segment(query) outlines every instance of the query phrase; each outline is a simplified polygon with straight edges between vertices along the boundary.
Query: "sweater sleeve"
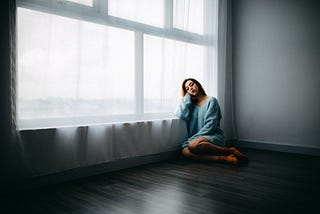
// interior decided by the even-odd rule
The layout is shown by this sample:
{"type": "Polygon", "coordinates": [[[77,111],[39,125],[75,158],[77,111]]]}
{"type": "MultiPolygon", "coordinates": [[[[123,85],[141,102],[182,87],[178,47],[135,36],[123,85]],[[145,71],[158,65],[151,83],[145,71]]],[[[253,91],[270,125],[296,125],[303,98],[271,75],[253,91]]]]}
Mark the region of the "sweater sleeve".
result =
{"type": "Polygon", "coordinates": [[[208,106],[208,108],[204,116],[205,120],[204,125],[196,134],[191,137],[192,139],[205,135],[213,135],[216,131],[219,125],[219,121],[221,117],[221,114],[219,105],[216,99],[214,97],[210,102],[208,106]]]}
{"type": "Polygon", "coordinates": [[[188,121],[190,118],[190,108],[192,104],[191,97],[191,95],[187,93],[183,98],[181,102],[176,111],[176,116],[181,119],[188,121]]]}

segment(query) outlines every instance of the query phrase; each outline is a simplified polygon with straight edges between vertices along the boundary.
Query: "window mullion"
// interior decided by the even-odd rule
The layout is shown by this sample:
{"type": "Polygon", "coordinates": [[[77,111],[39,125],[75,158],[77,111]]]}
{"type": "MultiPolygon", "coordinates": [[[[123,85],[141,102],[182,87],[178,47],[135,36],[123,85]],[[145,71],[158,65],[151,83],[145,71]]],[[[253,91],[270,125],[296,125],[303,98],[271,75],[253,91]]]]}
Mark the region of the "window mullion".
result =
{"type": "Polygon", "coordinates": [[[93,0],[93,7],[96,8],[101,7],[99,6],[100,4],[100,0],[93,0]]]}
{"type": "Polygon", "coordinates": [[[143,114],[144,110],[143,111],[144,103],[144,94],[143,90],[144,85],[143,72],[143,33],[141,32],[136,31],[135,34],[135,112],[137,116],[141,116],[143,114]]]}
{"type": "Polygon", "coordinates": [[[173,0],[165,0],[165,17],[164,15],[165,23],[165,28],[169,30],[172,30],[173,28],[173,0]]]}
{"type": "Polygon", "coordinates": [[[104,15],[107,14],[108,10],[108,1],[104,0],[93,0],[93,6],[98,8],[99,13],[104,15]]]}

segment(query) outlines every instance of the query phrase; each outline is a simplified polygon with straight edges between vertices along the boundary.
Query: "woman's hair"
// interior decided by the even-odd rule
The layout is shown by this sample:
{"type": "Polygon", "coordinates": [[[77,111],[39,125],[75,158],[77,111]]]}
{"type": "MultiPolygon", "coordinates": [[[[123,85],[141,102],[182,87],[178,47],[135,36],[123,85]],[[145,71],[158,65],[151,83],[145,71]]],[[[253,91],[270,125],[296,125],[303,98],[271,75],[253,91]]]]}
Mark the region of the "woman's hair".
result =
{"type": "Polygon", "coordinates": [[[195,83],[198,87],[199,88],[199,92],[201,95],[205,95],[205,96],[207,95],[202,86],[196,79],[190,78],[188,78],[184,80],[182,84],[182,96],[185,96],[187,92],[185,87],[185,83],[190,80],[191,81],[195,83]]]}

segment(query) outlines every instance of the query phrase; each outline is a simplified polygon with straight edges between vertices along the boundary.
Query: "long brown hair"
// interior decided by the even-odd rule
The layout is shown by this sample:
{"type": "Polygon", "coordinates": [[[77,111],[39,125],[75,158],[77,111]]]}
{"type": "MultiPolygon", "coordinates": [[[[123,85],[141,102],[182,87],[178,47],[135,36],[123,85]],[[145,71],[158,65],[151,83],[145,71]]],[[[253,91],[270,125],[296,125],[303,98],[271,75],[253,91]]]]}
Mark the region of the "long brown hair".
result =
{"type": "Polygon", "coordinates": [[[198,87],[199,88],[199,92],[201,95],[205,95],[205,96],[207,95],[202,86],[196,79],[190,78],[188,78],[184,80],[182,84],[182,94],[183,98],[185,96],[187,92],[185,87],[185,83],[190,80],[191,81],[195,83],[198,87]]]}

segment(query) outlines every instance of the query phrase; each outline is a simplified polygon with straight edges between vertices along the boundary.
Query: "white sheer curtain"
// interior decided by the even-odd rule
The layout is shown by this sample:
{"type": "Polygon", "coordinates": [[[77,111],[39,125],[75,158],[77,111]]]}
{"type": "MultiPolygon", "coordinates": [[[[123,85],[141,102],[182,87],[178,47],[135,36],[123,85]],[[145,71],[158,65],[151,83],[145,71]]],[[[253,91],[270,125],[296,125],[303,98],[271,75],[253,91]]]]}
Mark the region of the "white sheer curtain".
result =
{"type": "Polygon", "coordinates": [[[158,12],[164,10],[160,3],[165,1],[153,1],[141,0],[133,2],[129,0],[113,0],[109,2],[109,10],[111,15],[117,16],[156,26],[172,27],[174,32],[178,35],[180,31],[184,31],[199,34],[199,36],[207,36],[210,38],[206,44],[202,45],[145,34],[143,40],[144,44],[143,53],[144,57],[143,70],[144,79],[143,86],[144,103],[143,108],[145,114],[151,114],[173,112],[180,99],[181,84],[184,79],[190,77],[196,78],[203,84],[210,95],[216,96],[217,91],[216,78],[216,50],[216,37],[213,35],[218,31],[214,28],[217,26],[217,1],[205,0],[173,0],[172,8],[168,9],[172,11],[172,26],[166,26],[164,21],[169,18],[163,17],[163,13],[158,12]],[[132,6],[143,2],[145,6],[139,9],[132,6]],[[157,12],[150,9],[155,3],[157,6],[157,12]],[[145,10],[150,11],[148,16],[143,15],[145,10]],[[124,3],[128,6],[123,8],[124,3]],[[134,9],[130,8],[131,5],[134,9]]]}
{"type": "Polygon", "coordinates": [[[126,19],[154,26],[160,27],[164,27],[164,15],[165,5],[163,0],[151,0],[153,1],[147,0],[108,0],[108,7],[109,15],[126,19]]]}
{"type": "Polygon", "coordinates": [[[232,60],[232,33],[231,29],[232,24],[231,9],[231,0],[219,0],[219,14],[218,37],[219,42],[218,45],[218,97],[222,111],[222,119],[221,124],[224,131],[226,140],[232,140],[237,139],[237,130],[235,124],[234,106],[233,99],[233,83],[232,60]]]}
{"type": "Polygon", "coordinates": [[[205,47],[178,41],[151,36],[145,36],[144,49],[144,54],[145,58],[144,65],[144,107],[145,113],[165,112],[169,112],[175,109],[180,99],[181,84],[184,79],[188,77],[192,77],[197,79],[203,83],[204,77],[204,59],[205,47]]]}
{"type": "Polygon", "coordinates": [[[204,34],[204,21],[203,23],[204,17],[204,6],[205,2],[204,1],[194,0],[174,0],[173,3],[173,9],[176,16],[174,16],[173,20],[173,24],[176,28],[200,34],[204,34]]]}
{"type": "Polygon", "coordinates": [[[20,132],[20,139],[25,170],[24,177],[31,177],[45,175],[72,169],[106,163],[131,158],[174,151],[178,151],[180,143],[187,137],[187,133],[185,125],[181,120],[174,119],[168,120],[158,120],[152,121],[95,125],[80,127],[65,127],[54,129],[25,130],[20,132]]]}

